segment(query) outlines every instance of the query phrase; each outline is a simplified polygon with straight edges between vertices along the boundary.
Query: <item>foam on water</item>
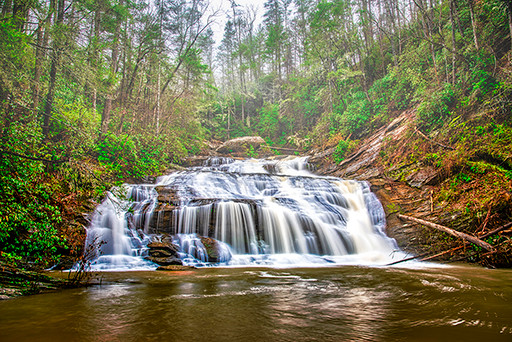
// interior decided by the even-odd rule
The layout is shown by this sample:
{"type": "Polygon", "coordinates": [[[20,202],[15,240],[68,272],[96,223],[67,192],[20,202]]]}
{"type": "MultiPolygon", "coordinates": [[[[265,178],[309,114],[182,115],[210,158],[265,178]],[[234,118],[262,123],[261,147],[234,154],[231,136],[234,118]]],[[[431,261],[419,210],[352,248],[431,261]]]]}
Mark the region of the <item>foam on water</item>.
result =
{"type": "Polygon", "coordinates": [[[92,267],[97,270],[154,269],[156,265],[144,259],[147,254],[147,244],[151,241],[161,239],[163,235],[170,236],[179,249],[180,257],[185,264],[200,266],[265,266],[288,267],[349,264],[383,265],[406,257],[398,249],[394,241],[385,235],[385,214],[381,205],[367,183],[313,175],[305,158],[290,157],[280,160],[235,160],[228,158],[211,158],[204,166],[159,177],[156,184],[127,185],[114,194],[110,193],[95,211],[86,242],[95,250],[92,267]],[[207,251],[200,238],[207,237],[217,240],[217,253],[221,255],[214,264],[209,260],[207,251]],[[165,197],[166,191],[175,197],[165,197]]]}

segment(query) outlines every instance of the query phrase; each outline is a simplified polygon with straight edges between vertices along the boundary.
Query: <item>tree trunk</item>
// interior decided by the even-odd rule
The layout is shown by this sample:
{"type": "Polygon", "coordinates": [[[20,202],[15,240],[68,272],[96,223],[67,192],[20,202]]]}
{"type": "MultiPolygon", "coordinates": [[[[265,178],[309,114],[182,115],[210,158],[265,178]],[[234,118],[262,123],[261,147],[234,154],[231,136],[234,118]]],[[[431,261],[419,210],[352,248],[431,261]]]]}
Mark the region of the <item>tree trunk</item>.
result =
{"type": "Polygon", "coordinates": [[[510,49],[512,49],[512,1],[509,0],[507,3],[508,5],[508,12],[509,30],[509,36],[511,44],[510,45],[510,49]]]}
{"type": "Polygon", "coordinates": [[[42,68],[44,53],[44,49],[46,48],[45,31],[44,27],[46,21],[40,20],[36,33],[37,38],[36,39],[37,44],[35,56],[34,75],[34,79],[32,95],[33,100],[32,107],[34,113],[37,113],[37,109],[39,105],[40,87],[40,79],[42,72],[42,68]]]}
{"type": "Polygon", "coordinates": [[[479,45],[477,31],[476,21],[474,11],[474,5],[473,1],[475,0],[468,0],[469,9],[473,32],[473,36],[475,45],[477,52],[479,49],[479,45]]]}
{"type": "MultiPolygon", "coordinates": [[[[108,131],[108,127],[110,119],[112,107],[112,102],[115,96],[115,85],[109,84],[110,88],[106,97],[103,111],[102,115],[101,130],[102,134],[104,134],[108,131]]],[[[118,67],[119,51],[119,40],[121,23],[120,22],[120,18],[117,18],[117,22],[112,49],[111,61],[110,76],[111,79],[114,79],[117,72],[118,67]]],[[[120,6],[123,6],[123,1],[119,1],[120,6]]]]}
{"type": "Polygon", "coordinates": [[[455,4],[455,0],[450,0],[450,20],[451,26],[452,48],[452,84],[455,85],[456,79],[456,46],[455,27],[454,12],[455,4]]]}
{"type": "MultiPolygon", "coordinates": [[[[43,122],[43,134],[45,139],[48,139],[51,114],[52,110],[55,93],[55,89],[57,70],[58,66],[60,63],[60,41],[61,37],[54,37],[53,42],[52,58],[51,59],[52,61],[50,71],[50,75],[49,87],[46,99],[43,122]]],[[[55,24],[56,26],[62,25],[64,16],[64,0],[57,0],[57,8],[55,24]]],[[[52,0],[50,5],[53,9],[55,7],[51,4],[56,0],[52,0]]]]}
{"type": "MultiPolygon", "coordinates": [[[[97,8],[94,14],[94,22],[93,29],[94,27],[93,46],[93,52],[92,63],[93,69],[97,72],[99,61],[99,52],[98,45],[99,47],[100,25],[100,8],[97,8]]],[[[97,84],[96,79],[93,83],[93,87],[91,97],[92,106],[95,113],[97,109],[97,84]]]]}
{"type": "Polygon", "coordinates": [[[2,11],[2,18],[5,18],[11,14],[12,10],[12,0],[6,0],[3,2],[2,11]]]}

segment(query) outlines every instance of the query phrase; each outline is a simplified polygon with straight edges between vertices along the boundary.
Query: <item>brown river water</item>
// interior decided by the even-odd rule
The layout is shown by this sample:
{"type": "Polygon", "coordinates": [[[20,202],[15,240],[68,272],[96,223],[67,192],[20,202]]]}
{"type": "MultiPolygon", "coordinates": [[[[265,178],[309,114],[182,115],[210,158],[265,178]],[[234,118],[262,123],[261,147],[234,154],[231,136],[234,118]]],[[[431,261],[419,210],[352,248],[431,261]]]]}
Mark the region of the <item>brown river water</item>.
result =
{"type": "Polygon", "coordinates": [[[96,274],[102,283],[85,288],[74,289],[13,299],[0,302],[0,341],[292,341],[512,341],[512,270],[494,270],[465,266],[440,267],[420,265],[416,268],[344,266],[312,268],[204,268],[190,271],[174,272],[145,271],[141,272],[108,272],[96,274]]]}

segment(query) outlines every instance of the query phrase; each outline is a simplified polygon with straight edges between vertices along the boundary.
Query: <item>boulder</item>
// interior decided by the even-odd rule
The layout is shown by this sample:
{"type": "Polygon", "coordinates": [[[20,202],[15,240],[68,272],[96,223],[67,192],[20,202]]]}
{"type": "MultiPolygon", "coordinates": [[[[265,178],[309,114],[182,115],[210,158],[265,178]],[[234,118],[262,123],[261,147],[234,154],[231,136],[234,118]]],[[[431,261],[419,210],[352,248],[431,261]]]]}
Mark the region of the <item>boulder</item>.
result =
{"type": "Polygon", "coordinates": [[[174,265],[182,265],[182,262],[179,258],[178,250],[178,246],[168,242],[160,242],[156,241],[148,244],[147,247],[149,248],[148,255],[145,259],[155,263],[161,266],[174,265]]]}
{"type": "Polygon", "coordinates": [[[145,259],[150,261],[161,266],[178,265],[183,265],[183,263],[181,259],[174,257],[153,257],[149,256],[145,258],[145,259]]]}
{"type": "Polygon", "coordinates": [[[202,243],[205,248],[208,257],[208,261],[211,262],[219,262],[220,260],[220,256],[219,245],[218,241],[212,238],[208,237],[201,236],[200,238],[202,243]]]}
{"type": "Polygon", "coordinates": [[[225,250],[223,252],[223,247],[219,241],[215,239],[210,237],[200,236],[200,240],[204,247],[208,258],[208,262],[214,262],[212,263],[221,262],[228,262],[231,258],[231,254],[225,250]]]}
{"type": "Polygon", "coordinates": [[[171,253],[168,255],[173,256],[177,256],[178,254],[178,246],[174,245],[173,243],[165,242],[152,242],[147,245],[147,246],[150,250],[150,252],[155,251],[163,251],[167,253],[171,253]]]}
{"type": "Polygon", "coordinates": [[[258,136],[247,136],[245,137],[241,137],[229,140],[225,142],[215,150],[220,153],[246,153],[250,151],[251,146],[255,151],[267,145],[264,139],[258,136]]]}

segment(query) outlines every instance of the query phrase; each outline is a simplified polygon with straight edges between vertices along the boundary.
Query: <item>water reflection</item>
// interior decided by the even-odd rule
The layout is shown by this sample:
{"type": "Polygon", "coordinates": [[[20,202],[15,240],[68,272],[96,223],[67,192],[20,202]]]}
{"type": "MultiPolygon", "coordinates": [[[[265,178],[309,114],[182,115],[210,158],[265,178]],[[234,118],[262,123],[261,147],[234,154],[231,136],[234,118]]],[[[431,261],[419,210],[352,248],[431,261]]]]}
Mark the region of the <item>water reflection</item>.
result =
{"type": "Polygon", "coordinates": [[[178,275],[158,272],[110,274],[105,276],[104,285],[0,302],[0,328],[2,341],[220,341],[450,341],[457,340],[474,341],[484,338],[495,341],[510,341],[512,336],[510,302],[512,298],[512,272],[462,268],[422,270],[354,267],[316,269],[203,269],[178,275]]]}

